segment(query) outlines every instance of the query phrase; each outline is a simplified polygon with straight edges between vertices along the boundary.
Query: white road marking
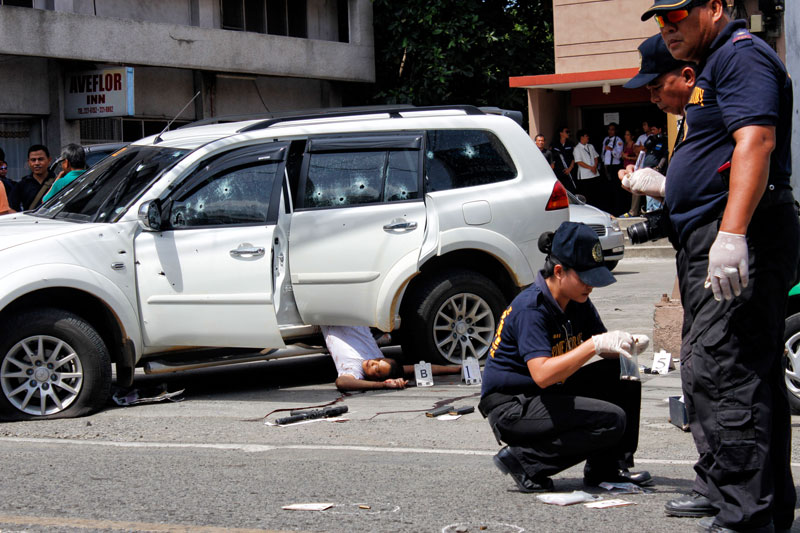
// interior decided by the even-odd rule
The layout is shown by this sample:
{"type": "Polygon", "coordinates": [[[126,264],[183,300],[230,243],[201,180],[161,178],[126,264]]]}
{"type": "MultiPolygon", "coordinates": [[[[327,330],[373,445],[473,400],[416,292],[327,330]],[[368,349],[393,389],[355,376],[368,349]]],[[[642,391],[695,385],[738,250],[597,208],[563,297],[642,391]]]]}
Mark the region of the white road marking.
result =
{"type": "MultiPolygon", "coordinates": [[[[107,441],[93,440],[41,438],[9,437],[0,437],[0,442],[18,443],[87,445],[126,448],[159,448],[224,450],[241,451],[249,453],[258,453],[279,450],[336,451],[350,451],[374,453],[438,454],[468,456],[492,456],[496,454],[496,450],[471,450],[395,447],[366,446],[346,445],[267,445],[236,443],[177,443],[155,442],[107,441]]],[[[636,464],[671,465],[694,465],[695,460],[665,459],[650,459],[636,457],[636,464]]],[[[800,463],[790,463],[791,467],[800,468],[800,463]]]]}
{"type": "Polygon", "coordinates": [[[145,531],[153,533],[291,533],[286,531],[205,526],[177,524],[154,523],[126,521],[101,520],[80,518],[32,516],[10,515],[0,514],[0,524],[8,525],[34,527],[44,527],[60,529],[68,528],[94,530],[131,531],[145,531]]]}

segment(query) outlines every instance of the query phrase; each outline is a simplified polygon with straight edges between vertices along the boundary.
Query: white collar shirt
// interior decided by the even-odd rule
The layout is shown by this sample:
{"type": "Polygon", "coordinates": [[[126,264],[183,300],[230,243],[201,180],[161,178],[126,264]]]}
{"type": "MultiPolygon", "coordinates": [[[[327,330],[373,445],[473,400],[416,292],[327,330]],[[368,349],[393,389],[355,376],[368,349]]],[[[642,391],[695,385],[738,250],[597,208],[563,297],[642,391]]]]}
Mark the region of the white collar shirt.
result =
{"type": "MultiPolygon", "coordinates": [[[[578,144],[573,151],[574,157],[576,161],[582,162],[593,167],[597,158],[599,157],[593,145],[586,143],[588,144],[578,144]]],[[[587,169],[578,165],[579,172],[577,177],[581,180],[594,178],[600,175],[598,172],[592,172],[591,169],[587,169]]]]}

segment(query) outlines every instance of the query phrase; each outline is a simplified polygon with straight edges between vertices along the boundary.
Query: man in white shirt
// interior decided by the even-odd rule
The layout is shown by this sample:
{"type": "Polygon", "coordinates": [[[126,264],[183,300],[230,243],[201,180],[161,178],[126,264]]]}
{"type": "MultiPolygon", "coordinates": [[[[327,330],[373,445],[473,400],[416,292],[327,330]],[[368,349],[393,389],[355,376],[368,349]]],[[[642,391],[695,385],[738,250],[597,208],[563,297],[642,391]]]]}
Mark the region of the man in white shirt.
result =
{"type": "Polygon", "coordinates": [[[589,142],[589,134],[584,130],[579,130],[578,133],[579,144],[574,148],[573,153],[576,165],[578,166],[578,192],[585,197],[586,201],[591,204],[602,209],[605,207],[605,198],[604,181],[598,172],[599,156],[594,147],[589,142]]]}
{"type": "Polygon", "coordinates": [[[631,201],[631,195],[622,188],[617,177],[619,171],[622,167],[621,162],[621,158],[624,147],[624,143],[622,139],[616,135],[616,123],[611,122],[608,126],[608,135],[603,139],[602,150],[602,155],[604,166],[605,176],[608,182],[607,201],[607,206],[606,210],[611,213],[619,213],[626,211],[631,201]]]}

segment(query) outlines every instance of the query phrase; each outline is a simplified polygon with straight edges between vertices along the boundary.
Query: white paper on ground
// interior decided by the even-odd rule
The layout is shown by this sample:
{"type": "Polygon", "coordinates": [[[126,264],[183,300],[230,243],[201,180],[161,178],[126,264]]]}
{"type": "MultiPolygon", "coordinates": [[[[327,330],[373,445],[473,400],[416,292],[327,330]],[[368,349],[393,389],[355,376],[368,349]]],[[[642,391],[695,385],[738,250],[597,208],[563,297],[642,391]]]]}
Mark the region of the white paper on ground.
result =
{"type": "Polygon", "coordinates": [[[437,417],[435,418],[438,420],[443,420],[447,421],[460,419],[459,418],[463,415],[454,415],[447,413],[449,414],[444,414],[437,417]]]}
{"type": "Polygon", "coordinates": [[[297,503],[299,504],[294,504],[283,506],[282,509],[287,510],[293,510],[316,511],[322,511],[333,507],[334,503],[297,503]]]}
{"type": "Polygon", "coordinates": [[[620,499],[613,499],[609,500],[605,500],[583,504],[588,508],[598,509],[603,508],[618,507],[631,505],[635,505],[635,503],[620,499]]]}
{"type": "Polygon", "coordinates": [[[595,501],[603,499],[599,496],[592,495],[583,491],[577,491],[577,490],[570,493],[546,493],[537,495],[536,498],[544,503],[554,505],[565,506],[590,501],[595,501]]]}

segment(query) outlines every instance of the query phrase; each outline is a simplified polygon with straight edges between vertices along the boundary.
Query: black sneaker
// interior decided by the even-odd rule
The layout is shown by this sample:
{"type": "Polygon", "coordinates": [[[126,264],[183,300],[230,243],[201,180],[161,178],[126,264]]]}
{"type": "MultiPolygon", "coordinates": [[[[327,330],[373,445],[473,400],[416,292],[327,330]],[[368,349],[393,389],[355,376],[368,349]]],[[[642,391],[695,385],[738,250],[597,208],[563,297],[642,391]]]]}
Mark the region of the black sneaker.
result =
{"type": "Polygon", "coordinates": [[[499,451],[493,458],[493,460],[498,469],[504,474],[510,475],[515,482],[520,492],[526,493],[543,492],[552,491],[554,486],[552,480],[545,476],[533,478],[527,475],[518,460],[514,457],[506,446],[499,451]]]}

